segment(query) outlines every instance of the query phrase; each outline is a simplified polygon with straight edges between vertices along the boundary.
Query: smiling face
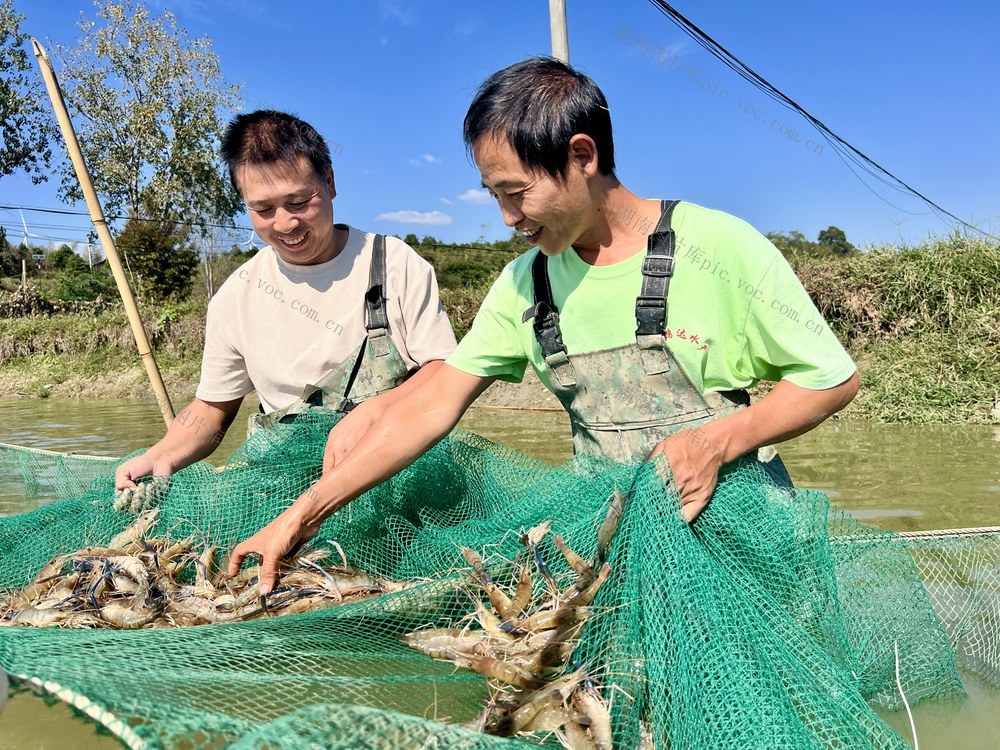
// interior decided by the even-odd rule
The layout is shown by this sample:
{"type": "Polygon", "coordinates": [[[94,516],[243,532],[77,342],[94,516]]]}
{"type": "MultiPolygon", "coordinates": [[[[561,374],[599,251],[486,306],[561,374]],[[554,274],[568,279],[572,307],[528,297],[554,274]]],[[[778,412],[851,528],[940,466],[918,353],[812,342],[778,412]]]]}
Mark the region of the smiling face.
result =
{"type": "Polygon", "coordinates": [[[529,169],[507,141],[485,135],[474,144],[473,155],[481,174],[483,185],[497,201],[506,225],[525,235],[530,243],[537,246],[545,255],[554,256],[574,245],[587,242],[590,229],[594,222],[595,207],[589,188],[589,181],[596,172],[596,154],[592,149],[593,141],[586,136],[574,136],[570,143],[570,159],[565,178],[560,180],[543,171],[529,169]]]}
{"type": "Polygon", "coordinates": [[[336,194],[332,170],[328,172],[325,179],[320,179],[304,156],[293,163],[279,162],[261,165],[246,165],[238,168],[237,179],[241,193],[248,208],[253,226],[258,236],[275,250],[284,261],[296,265],[314,265],[330,260],[339,252],[333,221],[332,201],[336,194]]]}

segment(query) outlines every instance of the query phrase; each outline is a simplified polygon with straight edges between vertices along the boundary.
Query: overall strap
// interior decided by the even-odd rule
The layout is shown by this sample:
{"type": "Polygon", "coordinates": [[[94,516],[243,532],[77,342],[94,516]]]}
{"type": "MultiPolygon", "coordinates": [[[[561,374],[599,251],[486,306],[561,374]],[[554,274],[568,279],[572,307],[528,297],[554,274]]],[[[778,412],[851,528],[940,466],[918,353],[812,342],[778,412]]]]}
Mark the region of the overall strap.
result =
{"type": "Polygon", "coordinates": [[[575,374],[562,339],[559,327],[559,314],[553,299],[547,267],[547,256],[539,251],[532,264],[533,305],[526,310],[522,317],[522,323],[534,318],[533,327],[536,340],[540,347],[543,358],[556,377],[561,386],[567,387],[576,386],[575,374]]]}
{"type": "Polygon", "coordinates": [[[647,250],[642,266],[642,285],[640,293],[636,300],[635,312],[637,321],[636,340],[645,372],[650,375],[668,372],[670,367],[665,350],[665,326],[667,314],[667,297],[671,278],[673,273],[676,236],[671,227],[672,212],[679,201],[661,201],[661,218],[647,242],[647,250]]]}
{"type": "Polygon", "coordinates": [[[377,234],[374,239],[370,268],[368,289],[365,296],[368,340],[372,353],[379,357],[386,356],[389,352],[388,342],[389,328],[386,306],[385,288],[387,275],[386,264],[385,235],[377,234]]]}

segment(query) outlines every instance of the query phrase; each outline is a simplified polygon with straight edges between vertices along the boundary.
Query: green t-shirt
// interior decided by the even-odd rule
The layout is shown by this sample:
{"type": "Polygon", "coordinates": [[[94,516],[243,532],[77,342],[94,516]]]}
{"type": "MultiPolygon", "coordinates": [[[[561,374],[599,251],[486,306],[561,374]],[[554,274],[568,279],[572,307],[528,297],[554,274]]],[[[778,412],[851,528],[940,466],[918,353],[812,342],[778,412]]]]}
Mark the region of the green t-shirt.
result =
{"type": "MultiPolygon", "coordinates": [[[[676,235],[675,267],[668,294],[667,344],[690,380],[703,392],[753,387],[759,380],[777,381],[784,379],[808,389],[826,389],[847,380],[857,368],[822,318],[796,276],[779,251],[750,225],[728,214],[681,202],[674,210],[671,223],[676,235]]],[[[560,312],[560,327],[568,355],[619,347],[635,341],[635,301],[640,288],[644,246],[631,257],[610,266],[593,266],[584,262],[572,248],[547,261],[554,300],[560,312]]],[[[446,362],[469,374],[519,382],[529,361],[547,387],[551,385],[530,323],[521,318],[533,302],[531,267],[537,248],[510,262],[493,285],[476,316],[472,328],[446,362]]]]}

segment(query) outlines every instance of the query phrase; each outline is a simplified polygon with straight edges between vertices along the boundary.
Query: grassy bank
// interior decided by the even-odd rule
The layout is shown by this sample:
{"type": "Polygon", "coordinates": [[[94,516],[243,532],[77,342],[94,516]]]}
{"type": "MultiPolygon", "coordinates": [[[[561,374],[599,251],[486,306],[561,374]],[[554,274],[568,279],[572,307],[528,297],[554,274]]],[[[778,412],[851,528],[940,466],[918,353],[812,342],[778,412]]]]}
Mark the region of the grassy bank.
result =
{"type": "Polygon", "coordinates": [[[863,386],[849,413],[868,420],[932,423],[998,423],[1000,390],[1000,248],[981,241],[955,238],[912,249],[886,248],[831,261],[799,265],[796,269],[820,310],[858,364],[863,386]]]}
{"type": "MultiPolygon", "coordinates": [[[[930,423],[997,423],[1000,394],[1000,249],[985,243],[959,238],[911,249],[886,248],[852,256],[821,261],[796,260],[796,269],[829,324],[858,363],[864,387],[844,416],[857,419],[930,423]]],[[[115,309],[88,315],[68,314],[0,319],[0,395],[57,396],[146,396],[148,388],[123,311],[115,309]]],[[[205,307],[204,301],[143,310],[146,327],[171,394],[192,394],[198,375],[205,307]]],[[[485,251],[481,260],[467,252],[462,257],[449,258],[445,252],[431,258],[442,281],[442,298],[460,337],[466,332],[491,279],[508,258],[485,251]]]]}

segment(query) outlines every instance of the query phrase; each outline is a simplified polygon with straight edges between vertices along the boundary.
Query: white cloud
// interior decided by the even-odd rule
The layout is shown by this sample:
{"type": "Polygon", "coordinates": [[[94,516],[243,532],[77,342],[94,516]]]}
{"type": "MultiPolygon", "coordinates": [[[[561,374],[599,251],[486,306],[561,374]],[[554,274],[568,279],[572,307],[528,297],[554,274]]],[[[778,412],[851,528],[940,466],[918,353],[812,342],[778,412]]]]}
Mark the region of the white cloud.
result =
{"type": "Polygon", "coordinates": [[[488,192],[489,191],[471,188],[457,198],[460,201],[474,205],[484,205],[490,203],[492,199],[488,192]]]}
{"type": "Polygon", "coordinates": [[[416,20],[413,14],[404,9],[403,4],[392,0],[379,0],[379,13],[382,18],[386,18],[393,19],[406,26],[415,26],[416,20]]]}
{"type": "Polygon", "coordinates": [[[425,163],[430,164],[437,164],[441,163],[441,160],[433,155],[425,153],[416,159],[409,159],[408,162],[414,166],[420,166],[425,163]]]}
{"type": "Polygon", "coordinates": [[[447,205],[452,205],[453,203],[454,202],[449,199],[441,196],[440,201],[443,203],[447,205]]]}
{"type": "Polygon", "coordinates": [[[482,24],[482,19],[476,19],[474,20],[456,22],[455,27],[455,34],[459,36],[468,36],[478,31],[482,24]]]}
{"type": "Polygon", "coordinates": [[[439,211],[421,212],[410,210],[393,211],[376,215],[375,220],[409,224],[438,225],[450,225],[453,221],[452,217],[439,211]]]}

